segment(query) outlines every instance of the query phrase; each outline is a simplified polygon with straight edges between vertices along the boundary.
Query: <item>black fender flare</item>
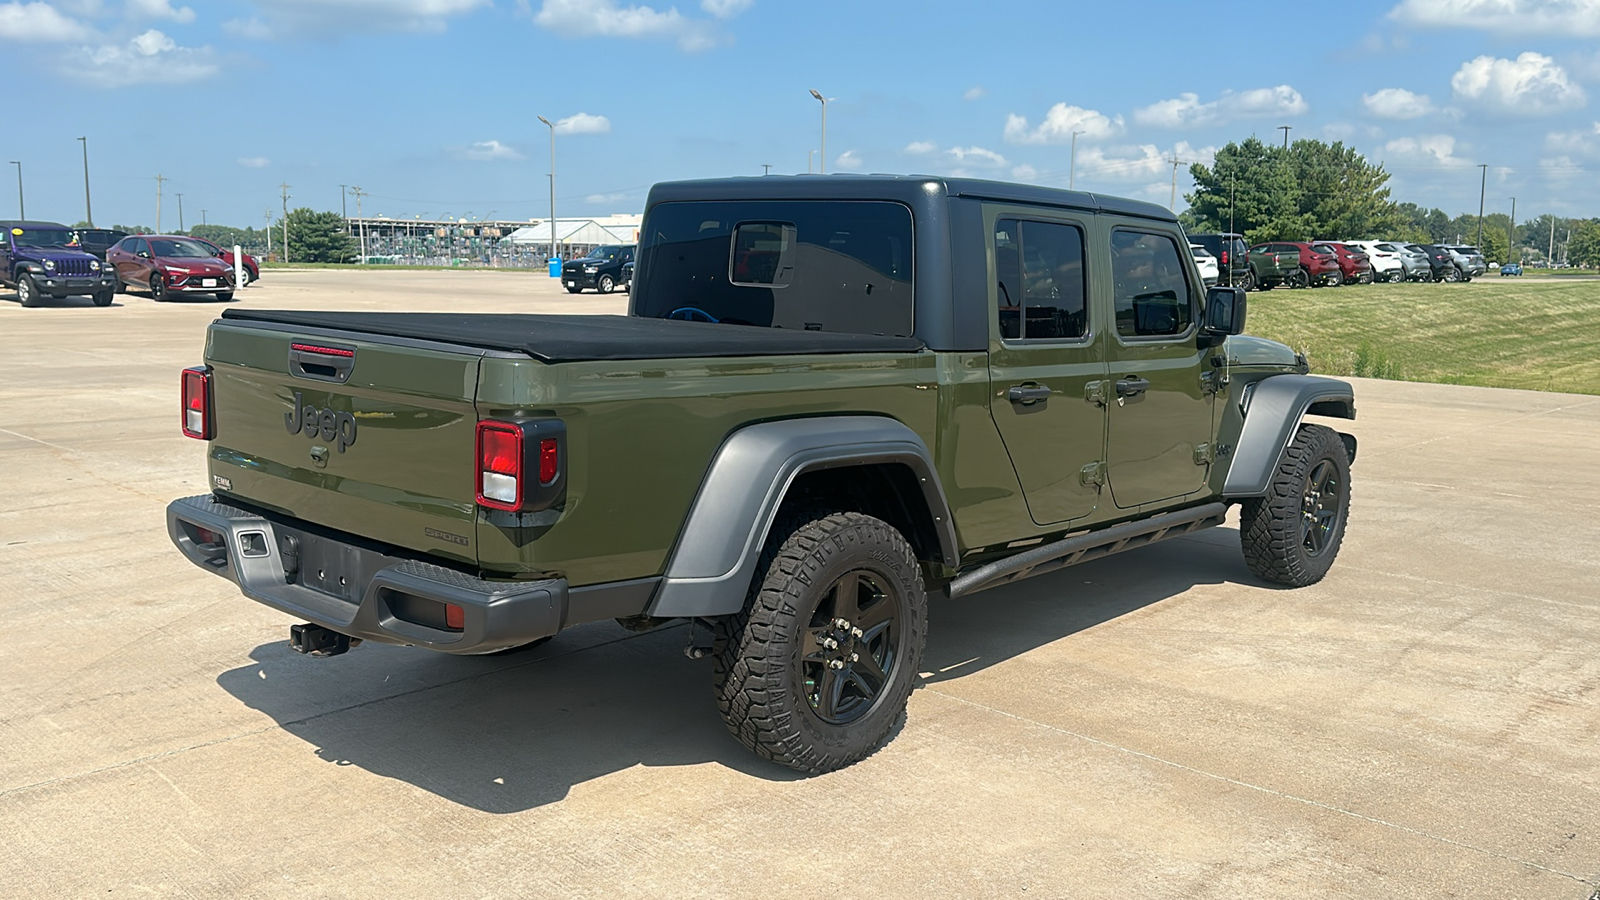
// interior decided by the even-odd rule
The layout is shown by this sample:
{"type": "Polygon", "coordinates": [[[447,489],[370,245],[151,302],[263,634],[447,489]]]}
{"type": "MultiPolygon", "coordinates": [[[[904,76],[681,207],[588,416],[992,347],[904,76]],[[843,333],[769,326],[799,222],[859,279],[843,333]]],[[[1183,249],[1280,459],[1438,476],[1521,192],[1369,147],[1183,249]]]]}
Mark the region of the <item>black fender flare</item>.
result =
{"type": "MultiPolygon", "coordinates": [[[[1247,386],[1243,425],[1223,487],[1223,497],[1233,499],[1263,496],[1267,491],[1273,471],[1306,415],[1326,416],[1353,420],[1356,415],[1353,386],[1342,380],[1317,376],[1285,374],[1271,376],[1247,386]]],[[[1341,433],[1351,460],[1355,459],[1355,438],[1341,433]]]]}
{"type": "Polygon", "coordinates": [[[714,457],[666,565],[665,574],[647,613],[660,618],[717,616],[736,613],[743,607],[761,552],[787,492],[798,477],[816,470],[888,463],[904,465],[915,476],[932,519],[942,563],[953,568],[958,560],[957,540],[950,512],[931,456],[921,438],[903,423],[882,416],[828,416],[775,421],[749,425],[731,434],[714,457]]]}

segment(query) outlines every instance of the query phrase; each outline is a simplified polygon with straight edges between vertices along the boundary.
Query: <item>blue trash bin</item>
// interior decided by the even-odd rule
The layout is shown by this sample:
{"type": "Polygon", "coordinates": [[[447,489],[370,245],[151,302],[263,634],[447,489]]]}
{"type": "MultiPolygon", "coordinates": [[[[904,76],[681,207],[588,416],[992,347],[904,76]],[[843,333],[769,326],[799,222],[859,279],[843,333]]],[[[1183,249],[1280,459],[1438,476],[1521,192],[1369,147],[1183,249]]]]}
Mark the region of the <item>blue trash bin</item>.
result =
{"type": "Polygon", "coordinates": [[[549,277],[553,278],[557,278],[561,277],[562,267],[562,260],[558,258],[549,259],[548,265],[549,273],[549,277]]]}

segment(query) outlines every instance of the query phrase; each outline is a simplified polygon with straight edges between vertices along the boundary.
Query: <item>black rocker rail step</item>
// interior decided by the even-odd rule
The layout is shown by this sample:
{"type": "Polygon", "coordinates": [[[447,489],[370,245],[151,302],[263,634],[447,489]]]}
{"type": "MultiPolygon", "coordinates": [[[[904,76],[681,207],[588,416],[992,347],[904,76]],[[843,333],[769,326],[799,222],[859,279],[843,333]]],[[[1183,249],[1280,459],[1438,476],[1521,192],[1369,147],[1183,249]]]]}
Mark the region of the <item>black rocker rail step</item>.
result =
{"type": "Polygon", "coordinates": [[[957,577],[950,583],[950,596],[958,597],[1084,562],[1222,524],[1226,517],[1227,504],[1217,502],[1113,526],[1037,547],[980,567],[957,577]]]}

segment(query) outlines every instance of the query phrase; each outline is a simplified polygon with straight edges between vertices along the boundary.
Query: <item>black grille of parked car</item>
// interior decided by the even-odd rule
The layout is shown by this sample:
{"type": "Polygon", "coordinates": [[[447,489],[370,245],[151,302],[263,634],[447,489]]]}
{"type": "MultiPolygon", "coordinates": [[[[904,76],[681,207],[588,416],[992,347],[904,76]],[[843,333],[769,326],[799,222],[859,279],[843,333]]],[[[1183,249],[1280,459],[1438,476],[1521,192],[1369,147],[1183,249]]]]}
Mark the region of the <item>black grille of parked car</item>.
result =
{"type": "Polygon", "coordinates": [[[88,259],[68,259],[56,261],[55,274],[70,276],[86,276],[92,274],[88,259]]]}

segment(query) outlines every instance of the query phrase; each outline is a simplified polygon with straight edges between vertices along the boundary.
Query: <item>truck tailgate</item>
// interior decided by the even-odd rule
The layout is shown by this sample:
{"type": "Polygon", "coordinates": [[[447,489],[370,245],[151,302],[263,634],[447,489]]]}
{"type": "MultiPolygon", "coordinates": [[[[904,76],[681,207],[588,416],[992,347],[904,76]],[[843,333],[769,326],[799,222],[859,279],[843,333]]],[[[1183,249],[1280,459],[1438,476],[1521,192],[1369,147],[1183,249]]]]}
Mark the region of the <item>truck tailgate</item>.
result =
{"type": "Polygon", "coordinates": [[[211,487],[219,493],[333,529],[423,552],[476,564],[474,483],[475,393],[482,350],[280,325],[218,321],[210,328],[206,360],[213,370],[216,434],[210,449],[211,487]]]}

